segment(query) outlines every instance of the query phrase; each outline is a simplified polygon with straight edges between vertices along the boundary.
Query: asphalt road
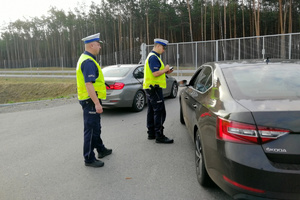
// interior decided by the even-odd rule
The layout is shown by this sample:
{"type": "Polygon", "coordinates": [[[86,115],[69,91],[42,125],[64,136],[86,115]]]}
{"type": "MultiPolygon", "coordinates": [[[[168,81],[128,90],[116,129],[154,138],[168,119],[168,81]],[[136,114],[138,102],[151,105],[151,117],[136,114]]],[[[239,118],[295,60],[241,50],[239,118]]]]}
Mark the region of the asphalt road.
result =
{"type": "Polygon", "coordinates": [[[195,175],[194,156],[194,150],[192,140],[188,136],[186,127],[179,123],[179,104],[178,99],[166,99],[167,118],[165,125],[165,134],[175,140],[174,144],[157,144],[153,141],[147,140],[145,124],[146,120],[146,109],[138,113],[131,112],[127,109],[105,109],[102,115],[102,138],[106,146],[113,149],[113,154],[101,160],[105,162],[104,168],[92,168],[84,166],[82,153],[83,137],[83,128],[82,111],[80,105],[76,103],[41,109],[7,113],[0,113],[0,200],[27,200],[39,199],[56,200],[60,199],[67,200],[83,200],[92,199],[115,200],[231,200],[231,198],[217,187],[211,188],[202,188],[198,183],[195,175]]]}

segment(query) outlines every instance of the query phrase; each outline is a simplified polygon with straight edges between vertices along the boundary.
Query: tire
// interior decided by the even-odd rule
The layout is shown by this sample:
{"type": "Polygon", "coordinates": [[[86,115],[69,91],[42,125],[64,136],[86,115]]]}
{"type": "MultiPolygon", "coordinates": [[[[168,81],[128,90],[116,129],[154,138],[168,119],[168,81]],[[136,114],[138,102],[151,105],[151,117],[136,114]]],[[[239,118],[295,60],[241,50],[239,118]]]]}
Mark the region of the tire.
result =
{"type": "Polygon", "coordinates": [[[182,110],[181,101],[180,104],[180,123],[184,125],[185,125],[185,123],[182,110]]]}
{"type": "Polygon", "coordinates": [[[171,90],[170,95],[169,97],[174,98],[176,98],[178,91],[178,85],[176,81],[174,82],[173,82],[171,90]]]}
{"type": "Polygon", "coordinates": [[[197,131],[195,141],[195,159],[196,171],[197,179],[200,185],[205,187],[209,187],[213,185],[213,182],[209,176],[207,172],[204,160],[203,151],[203,150],[200,138],[199,131],[197,131]]]}
{"type": "Polygon", "coordinates": [[[146,100],[145,95],[143,91],[139,90],[139,92],[138,90],[136,94],[135,94],[132,107],[133,111],[138,112],[142,111],[145,106],[145,102],[146,100]]]}

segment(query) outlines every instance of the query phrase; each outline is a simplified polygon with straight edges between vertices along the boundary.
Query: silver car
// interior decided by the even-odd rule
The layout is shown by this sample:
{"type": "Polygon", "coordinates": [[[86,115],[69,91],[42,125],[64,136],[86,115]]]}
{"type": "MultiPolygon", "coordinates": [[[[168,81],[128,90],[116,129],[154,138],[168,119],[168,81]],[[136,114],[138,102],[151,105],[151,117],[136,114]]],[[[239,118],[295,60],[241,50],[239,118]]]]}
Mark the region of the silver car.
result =
{"type": "MultiPolygon", "coordinates": [[[[126,64],[122,65],[118,65],[108,66],[102,69],[106,85],[107,91],[107,99],[102,101],[104,107],[130,107],[136,112],[142,111],[145,106],[146,102],[146,96],[142,86],[143,85],[144,69],[144,65],[140,64],[126,64]]],[[[164,97],[169,97],[174,98],[177,96],[178,88],[178,84],[175,78],[167,75],[167,88],[163,90],[164,97]]]]}

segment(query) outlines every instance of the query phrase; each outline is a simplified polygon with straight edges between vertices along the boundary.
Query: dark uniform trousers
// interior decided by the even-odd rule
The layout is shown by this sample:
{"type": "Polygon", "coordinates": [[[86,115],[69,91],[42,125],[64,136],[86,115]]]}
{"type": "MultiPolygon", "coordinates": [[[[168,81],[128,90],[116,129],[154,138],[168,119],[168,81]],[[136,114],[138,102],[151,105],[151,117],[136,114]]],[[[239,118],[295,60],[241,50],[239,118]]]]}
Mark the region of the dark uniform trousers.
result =
{"type": "Polygon", "coordinates": [[[166,113],[162,88],[158,87],[153,87],[150,89],[145,89],[146,93],[148,106],[147,117],[147,121],[148,135],[152,136],[161,137],[163,134],[163,125],[165,121],[166,117],[166,113]]]}
{"type": "Polygon", "coordinates": [[[96,113],[95,105],[91,99],[87,99],[89,100],[84,100],[79,102],[81,105],[83,110],[84,126],[84,137],[83,154],[85,161],[85,162],[89,163],[94,161],[95,160],[96,160],[95,154],[93,150],[96,148],[98,152],[103,150],[104,148],[103,142],[101,138],[101,117],[99,113],[96,113]]]}

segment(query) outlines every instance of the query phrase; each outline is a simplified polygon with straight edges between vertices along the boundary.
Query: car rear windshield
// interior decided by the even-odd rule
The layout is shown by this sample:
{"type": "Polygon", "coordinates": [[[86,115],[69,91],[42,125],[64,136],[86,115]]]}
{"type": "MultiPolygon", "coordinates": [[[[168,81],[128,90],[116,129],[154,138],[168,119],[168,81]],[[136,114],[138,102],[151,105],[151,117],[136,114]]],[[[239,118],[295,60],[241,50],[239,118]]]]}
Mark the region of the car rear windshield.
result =
{"type": "Polygon", "coordinates": [[[126,76],[130,69],[129,67],[106,67],[108,68],[103,68],[102,70],[104,77],[122,77],[126,76]]]}
{"type": "Polygon", "coordinates": [[[222,69],[227,83],[231,92],[234,98],[239,100],[244,99],[260,100],[273,99],[300,99],[300,64],[268,64],[270,65],[256,66],[246,66],[227,68],[222,69]]]}

